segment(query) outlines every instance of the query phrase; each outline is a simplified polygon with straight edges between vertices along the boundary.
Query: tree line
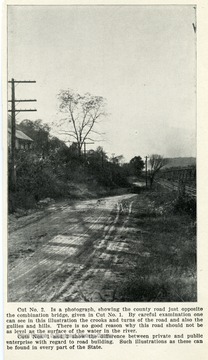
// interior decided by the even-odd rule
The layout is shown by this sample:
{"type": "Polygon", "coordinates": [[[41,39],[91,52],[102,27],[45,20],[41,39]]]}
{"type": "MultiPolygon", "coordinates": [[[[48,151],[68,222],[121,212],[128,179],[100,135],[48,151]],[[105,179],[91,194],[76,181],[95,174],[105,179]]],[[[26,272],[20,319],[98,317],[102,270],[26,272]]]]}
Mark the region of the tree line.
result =
{"type": "Polygon", "coordinates": [[[10,212],[14,207],[14,201],[16,206],[29,208],[34,206],[40,200],[47,197],[55,198],[66,197],[70,197],[70,183],[93,182],[109,189],[113,189],[119,187],[129,187],[128,178],[131,175],[139,175],[144,167],[142,159],[138,156],[139,162],[136,161],[137,157],[128,163],[123,163],[123,156],[108,156],[103,147],[99,146],[94,150],[91,149],[85,153],[75,141],[68,147],[63,140],[51,135],[51,130],[48,124],[45,124],[40,120],[33,121],[29,120],[23,120],[16,128],[22,131],[33,140],[33,144],[32,149],[28,150],[21,149],[16,152],[16,190],[12,189],[12,185],[10,177],[11,171],[10,154],[9,157],[9,188],[10,212]]]}
{"type": "MultiPolygon", "coordinates": [[[[10,177],[11,171],[10,153],[9,156],[9,210],[12,211],[18,206],[28,208],[33,207],[40,200],[47,197],[56,198],[71,196],[70,191],[70,183],[94,183],[109,189],[113,189],[119,187],[129,187],[129,177],[134,176],[141,176],[144,168],[144,162],[140,156],[135,156],[126,164],[122,155],[115,156],[115,155],[108,156],[103,147],[99,146],[94,150],[91,149],[86,152],[85,142],[96,138],[103,135],[95,128],[106,114],[105,108],[106,104],[105,99],[99,96],[93,96],[88,93],[82,96],[70,90],[62,90],[58,95],[59,105],[61,113],[64,113],[64,117],[58,124],[58,132],[64,134],[70,139],[70,146],[67,146],[65,142],[56,137],[51,135],[51,128],[41,120],[32,121],[27,119],[22,121],[17,127],[33,140],[33,146],[31,150],[20,150],[16,152],[16,188],[13,189],[10,177]]],[[[157,156],[153,156],[151,165],[150,178],[150,183],[152,184],[156,173],[163,165],[163,159],[157,156]]]]}

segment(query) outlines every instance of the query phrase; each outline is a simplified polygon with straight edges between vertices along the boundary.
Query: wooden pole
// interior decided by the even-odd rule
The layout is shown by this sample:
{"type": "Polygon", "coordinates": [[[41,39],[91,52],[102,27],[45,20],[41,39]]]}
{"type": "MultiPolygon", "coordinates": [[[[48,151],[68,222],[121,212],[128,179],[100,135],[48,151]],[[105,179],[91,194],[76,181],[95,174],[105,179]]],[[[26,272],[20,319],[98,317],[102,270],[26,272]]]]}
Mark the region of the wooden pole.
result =
{"type": "Polygon", "coordinates": [[[148,184],[147,181],[148,183],[147,174],[147,158],[149,157],[145,156],[145,171],[146,183],[146,187],[147,189],[148,184]]]}
{"type": "Polygon", "coordinates": [[[11,111],[11,172],[12,190],[15,191],[16,189],[16,165],[15,161],[16,149],[16,128],[15,109],[15,86],[14,79],[12,79],[12,89],[11,100],[12,104],[11,111]]]}

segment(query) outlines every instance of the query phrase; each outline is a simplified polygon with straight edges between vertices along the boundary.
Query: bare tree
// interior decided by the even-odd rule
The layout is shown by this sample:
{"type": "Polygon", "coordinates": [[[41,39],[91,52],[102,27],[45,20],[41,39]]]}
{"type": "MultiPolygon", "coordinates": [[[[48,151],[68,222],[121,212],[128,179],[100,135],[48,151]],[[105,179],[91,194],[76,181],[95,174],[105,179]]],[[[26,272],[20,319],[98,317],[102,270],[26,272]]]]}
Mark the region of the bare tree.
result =
{"type": "Polygon", "coordinates": [[[150,183],[151,188],[152,186],[156,175],[160,170],[160,169],[166,165],[167,163],[167,159],[166,159],[162,156],[157,154],[153,154],[149,156],[150,172],[149,170],[150,183]]]}
{"type": "Polygon", "coordinates": [[[60,103],[59,107],[60,111],[67,114],[67,117],[63,120],[68,122],[69,126],[69,130],[63,130],[62,133],[67,135],[76,142],[78,149],[80,155],[81,151],[86,140],[95,140],[88,136],[95,134],[100,135],[102,134],[94,130],[96,124],[101,118],[106,115],[105,110],[105,102],[103,97],[99,96],[94,96],[88,93],[84,94],[83,96],[70,90],[61,90],[58,96],[60,103]]]}

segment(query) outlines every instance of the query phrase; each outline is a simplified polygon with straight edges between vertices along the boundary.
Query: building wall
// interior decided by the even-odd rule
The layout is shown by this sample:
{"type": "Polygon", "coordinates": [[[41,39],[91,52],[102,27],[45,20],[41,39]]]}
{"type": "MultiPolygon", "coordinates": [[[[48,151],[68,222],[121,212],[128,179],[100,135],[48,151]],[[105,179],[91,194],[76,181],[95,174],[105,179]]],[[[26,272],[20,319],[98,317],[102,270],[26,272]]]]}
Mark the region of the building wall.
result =
{"type": "MultiPolygon", "coordinates": [[[[15,148],[17,149],[21,149],[25,150],[32,149],[33,147],[33,142],[31,141],[29,141],[21,139],[16,138],[15,144],[15,148]]],[[[11,148],[11,135],[12,134],[8,133],[8,147],[11,148]]]]}

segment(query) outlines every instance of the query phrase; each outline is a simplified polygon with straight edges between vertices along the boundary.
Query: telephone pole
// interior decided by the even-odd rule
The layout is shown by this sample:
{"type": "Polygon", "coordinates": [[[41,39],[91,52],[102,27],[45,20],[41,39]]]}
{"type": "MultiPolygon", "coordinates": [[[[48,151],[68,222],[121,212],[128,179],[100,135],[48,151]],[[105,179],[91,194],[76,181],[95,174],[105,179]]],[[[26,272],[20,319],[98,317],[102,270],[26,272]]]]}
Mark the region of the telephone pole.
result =
{"type": "Polygon", "coordinates": [[[146,189],[148,185],[147,183],[148,179],[147,178],[147,160],[148,156],[145,156],[145,170],[146,184],[146,189]]]}
{"type": "Polygon", "coordinates": [[[86,145],[90,144],[94,144],[94,142],[84,142],[84,155],[86,158],[86,151],[87,153],[86,149],[86,145]]]}
{"type": "Polygon", "coordinates": [[[36,81],[17,81],[12,78],[12,80],[7,82],[12,84],[11,85],[11,100],[8,100],[8,102],[11,102],[11,110],[7,110],[12,113],[11,114],[11,175],[12,187],[15,192],[16,188],[16,139],[16,113],[28,111],[38,111],[35,109],[16,109],[16,103],[23,102],[29,102],[38,101],[35,99],[21,99],[19,100],[15,99],[15,84],[24,83],[36,83],[36,81]]]}

